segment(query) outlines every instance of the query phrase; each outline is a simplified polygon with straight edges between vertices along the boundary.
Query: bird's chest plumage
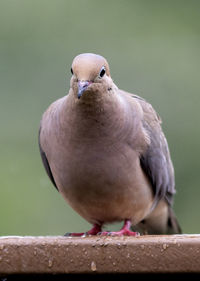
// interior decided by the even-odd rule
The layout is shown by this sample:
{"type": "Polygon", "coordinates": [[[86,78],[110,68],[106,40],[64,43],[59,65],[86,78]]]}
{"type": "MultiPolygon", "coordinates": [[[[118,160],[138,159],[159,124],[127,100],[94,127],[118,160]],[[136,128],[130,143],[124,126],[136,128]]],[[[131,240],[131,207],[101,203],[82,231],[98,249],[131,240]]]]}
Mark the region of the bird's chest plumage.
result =
{"type": "Polygon", "coordinates": [[[54,150],[56,155],[54,157],[57,166],[52,167],[55,175],[60,175],[57,179],[59,189],[64,197],[75,210],[88,220],[92,222],[97,221],[111,221],[120,220],[133,215],[133,209],[137,210],[146,209],[140,206],[140,198],[142,198],[141,202],[145,205],[145,198],[147,194],[151,193],[147,184],[147,180],[141,170],[138,156],[136,151],[125,142],[121,142],[111,143],[102,139],[98,143],[86,142],[81,144],[81,150],[77,142],[72,145],[70,140],[64,144],[62,153],[60,155],[60,150],[54,150]]]}
{"type": "Polygon", "coordinates": [[[90,112],[79,112],[76,107],[76,113],[74,116],[72,111],[67,120],[63,120],[58,116],[51,121],[57,122],[56,126],[51,126],[47,142],[52,143],[51,138],[53,138],[54,147],[49,149],[48,158],[52,172],[59,190],[71,206],[81,215],[91,222],[98,221],[111,221],[120,220],[131,217],[134,212],[136,221],[142,218],[151,203],[152,192],[147,179],[140,167],[139,152],[141,145],[145,140],[141,128],[140,120],[135,121],[133,114],[127,114],[128,109],[125,111],[123,107],[117,110],[114,105],[107,106],[103,107],[103,112],[99,111],[94,115],[90,112]]]}

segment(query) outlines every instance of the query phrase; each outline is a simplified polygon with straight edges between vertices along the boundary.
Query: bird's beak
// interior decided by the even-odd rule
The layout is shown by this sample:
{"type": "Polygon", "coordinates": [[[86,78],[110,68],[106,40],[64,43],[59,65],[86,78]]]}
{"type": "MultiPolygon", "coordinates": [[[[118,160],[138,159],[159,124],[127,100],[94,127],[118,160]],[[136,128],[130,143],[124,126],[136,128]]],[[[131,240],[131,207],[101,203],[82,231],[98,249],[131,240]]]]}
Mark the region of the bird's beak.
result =
{"type": "Polygon", "coordinates": [[[88,81],[79,81],[78,84],[78,99],[80,99],[80,98],[84,92],[85,91],[86,91],[88,87],[92,82],[88,81]]]}

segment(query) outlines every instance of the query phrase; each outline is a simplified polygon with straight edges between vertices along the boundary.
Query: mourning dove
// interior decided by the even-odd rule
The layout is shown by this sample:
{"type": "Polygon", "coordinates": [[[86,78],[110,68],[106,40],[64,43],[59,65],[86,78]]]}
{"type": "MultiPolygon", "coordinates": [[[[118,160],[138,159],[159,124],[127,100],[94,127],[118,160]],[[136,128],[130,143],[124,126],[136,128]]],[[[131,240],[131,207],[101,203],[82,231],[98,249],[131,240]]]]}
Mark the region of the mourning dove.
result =
{"type": "MultiPolygon", "coordinates": [[[[136,229],[142,233],[157,234],[180,233],[181,231],[172,209],[172,202],[175,191],[174,176],[174,171],[166,139],[161,128],[161,119],[150,104],[140,97],[121,90],[114,84],[110,74],[109,66],[105,58],[95,54],[87,53],[76,56],[73,61],[71,70],[72,75],[69,94],[51,104],[43,115],[40,126],[39,137],[40,150],[44,166],[52,182],[72,208],[94,226],[86,234],[94,235],[100,232],[103,236],[109,232],[102,232],[102,226],[107,223],[111,223],[119,221],[125,221],[121,231],[110,232],[109,235],[137,235],[136,229]]],[[[84,235],[82,233],[70,233],[74,236],[84,235]]]]}

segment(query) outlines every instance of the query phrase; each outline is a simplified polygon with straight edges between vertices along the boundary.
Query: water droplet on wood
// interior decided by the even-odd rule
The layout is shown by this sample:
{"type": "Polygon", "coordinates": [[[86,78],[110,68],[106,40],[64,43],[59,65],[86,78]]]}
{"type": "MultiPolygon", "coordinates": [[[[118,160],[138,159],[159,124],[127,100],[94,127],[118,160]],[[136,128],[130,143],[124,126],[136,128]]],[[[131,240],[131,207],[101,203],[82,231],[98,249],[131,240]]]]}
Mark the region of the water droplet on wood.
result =
{"type": "Polygon", "coordinates": [[[91,263],[91,269],[92,271],[96,271],[97,269],[96,264],[93,260],[91,263]]]}

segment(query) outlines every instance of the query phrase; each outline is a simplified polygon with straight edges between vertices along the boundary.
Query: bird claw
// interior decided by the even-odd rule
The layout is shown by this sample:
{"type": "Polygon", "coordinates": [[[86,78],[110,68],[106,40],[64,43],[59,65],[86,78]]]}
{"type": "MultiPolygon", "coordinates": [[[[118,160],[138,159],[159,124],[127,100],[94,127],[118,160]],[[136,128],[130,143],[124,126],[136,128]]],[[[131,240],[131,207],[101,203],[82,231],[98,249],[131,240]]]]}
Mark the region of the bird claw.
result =
{"type": "Polygon", "coordinates": [[[126,219],[123,226],[120,231],[101,231],[101,224],[94,224],[92,228],[89,231],[80,233],[67,233],[63,236],[70,237],[82,237],[94,235],[105,236],[131,236],[135,237],[140,236],[140,233],[131,231],[130,229],[131,225],[131,221],[127,219],[126,219]]]}
{"type": "Polygon", "coordinates": [[[100,232],[101,232],[101,225],[99,224],[94,224],[92,228],[89,231],[80,233],[67,233],[63,236],[70,237],[83,237],[87,236],[96,235],[100,232]]]}
{"type": "Polygon", "coordinates": [[[139,232],[127,231],[115,231],[109,232],[105,231],[103,232],[102,232],[98,235],[105,236],[119,236],[117,237],[122,236],[131,236],[135,237],[140,236],[140,233],[139,232]]]}
{"type": "Polygon", "coordinates": [[[130,229],[131,225],[131,221],[128,219],[126,219],[124,223],[124,225],[121,229],[120,231],[106,232],[108,231],[103,232],[102,231],[100,235],[105,236],[131,236],[135,237],[140,236],[140,233],[131,231],[130,229]]]}
{"type": "Polygon", "coordinates": [[[99,232],[98,235],[103,236],[111,236],[112,232],[110,231],[101,231],[103,232],[99,232]]]}

